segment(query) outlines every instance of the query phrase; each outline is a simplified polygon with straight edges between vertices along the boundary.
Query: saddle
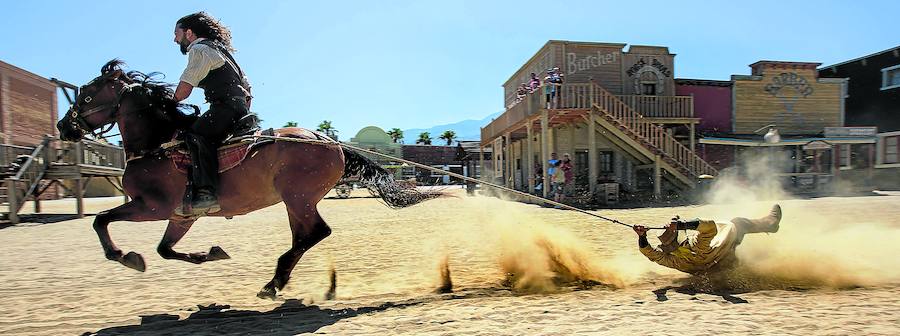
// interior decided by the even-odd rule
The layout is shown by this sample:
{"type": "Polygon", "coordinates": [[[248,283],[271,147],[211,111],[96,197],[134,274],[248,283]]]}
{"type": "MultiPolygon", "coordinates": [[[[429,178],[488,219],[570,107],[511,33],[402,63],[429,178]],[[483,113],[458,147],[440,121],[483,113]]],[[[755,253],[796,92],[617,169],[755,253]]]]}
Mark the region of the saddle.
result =
{"type": "MultiPolygon", "coordinates": [[[[319,132],[309,130],[300,128],[295,128],[293,132],[289,131],[284,134],[277,132],[274,129],[270,128],[265,130],[261,130],[257,129],[253,132],[230,137],[224,141],[218,149],[219,168],[218,173],[223,173],[239,165],[256,149],[265,145],[276,142],[272,138],[261,139],[257,136],[291,137],[308,138],[322,141],[333,142],[334,140],[319,132]]],[[[171,159],[176,170],[182,173],[187,173],[188,169],[192,163],[189,151],[184,145],[183,141],[176,135],[176,139],[160,146],[165,150],[167,156],[171,159]]]]}
{"type": "MultiPolygon", "coordinates": [[[[256,135],[279,136],[272,128],[262,131],[258,130],[251,134],[235,137],[231,137],[224,142],[217,150],[219,165],[218,173],[223,173],[239,165],[245,160],[252,149],[274,142],[272,139],[258,139],[256,135]]],[[[182,173],[187,173],[188,169],[192,164],[192,160],[189,152],[181,140],[175,140],[166,146],[172,149],[166,153],[171,159],[176,170],[182,173]]]]}

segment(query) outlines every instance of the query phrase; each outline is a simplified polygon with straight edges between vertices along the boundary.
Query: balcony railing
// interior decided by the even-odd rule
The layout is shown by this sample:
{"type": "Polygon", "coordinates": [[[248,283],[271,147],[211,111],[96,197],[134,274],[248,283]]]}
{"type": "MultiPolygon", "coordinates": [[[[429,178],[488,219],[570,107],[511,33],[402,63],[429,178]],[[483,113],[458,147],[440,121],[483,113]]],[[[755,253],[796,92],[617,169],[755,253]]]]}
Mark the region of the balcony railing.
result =
{"type": "Polygon", "coordinates": [[[694,118],[693,107],[693,97],[689,96],[655,96],[633,95],[615,95],[624,103],[645,117],[664,118],[694,118]]]}
{"type": "MultiPolygon", "coordinates": [[[[530,94],[526,95],[523,99],[510,105],[505,112],[482,129],[482,142],[486,142],[500,136],[502,132],[527,117],[540,112],[541,109],[590,109],[593,103],[597,103],[600,95],[598,84],[588,83],[570,83],[560,86],[558,96],[548,100],[543,87],[530,94]]],[[[693,96],[652,96],[630,95],[616,95],[622,102],[644,117],[665,118],[690,118],[694,117],[693,106],[693,96]]]]}

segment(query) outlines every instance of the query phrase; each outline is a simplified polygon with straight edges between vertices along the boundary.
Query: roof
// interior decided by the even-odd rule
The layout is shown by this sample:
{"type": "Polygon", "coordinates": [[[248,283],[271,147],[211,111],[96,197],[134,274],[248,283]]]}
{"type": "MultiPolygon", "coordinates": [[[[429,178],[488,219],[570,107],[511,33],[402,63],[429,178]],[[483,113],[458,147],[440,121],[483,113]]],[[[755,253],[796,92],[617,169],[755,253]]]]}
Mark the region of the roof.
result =
{"type": "Polygon", "coordinates": [[[876,143],[876,137],[814,137],[782,139],[776,143],[767,143],[762,140],[760,136],[756,136],[756,139],[749,139],[732,137],[732,138],[705,137],[699,139],[699,143],[704,144],[729,145],[736,146],[758,147],[787,146],[796,146],[808,144],[812,142],[821,141],[831,144],[851,144],[876,143]]]}
{"type": "Polygon", "coordinates": [[[733,82],[731,81],[715,80],[697,79],[677,78],[674,80],[676,85],[685,85],[708,86],[712,86],[729,87],[733,86],[733,82]]]}
{"type": "Polygon", "coordinates": [[[514,79],[519,72],[525,69],[525,67],[538,57],[538,56],[543,50],[551,45],[556,43],[569,44],[591,46],[598,46],[615,47],[620,50],[628,44],[620,43],[592,42],[569,41],[565,40],[548,40],[545,44],[540,47],[534,54],[515,71],[511,74],[509,78],[504,82],[504,86],[514,79]]]}
{"type": "Polygon", "coordinates": [[[897,50],[900,50],[900,46],[896,46],[882,51],[877,52],[864,56],[831,65],[821,67],[820,69],[835,67],[854,62],[860,60],[869,58],[897,50]]]}
{"type": "Polygon", "coordinates": [[[0,70],[5,70],[9,71],[8,74],[13,75],[17,78],[28,80],[32,83],[45,88],[55,90],[57,86],[53,82],[43,77],[13,65],[0,60],[0,70]]]}

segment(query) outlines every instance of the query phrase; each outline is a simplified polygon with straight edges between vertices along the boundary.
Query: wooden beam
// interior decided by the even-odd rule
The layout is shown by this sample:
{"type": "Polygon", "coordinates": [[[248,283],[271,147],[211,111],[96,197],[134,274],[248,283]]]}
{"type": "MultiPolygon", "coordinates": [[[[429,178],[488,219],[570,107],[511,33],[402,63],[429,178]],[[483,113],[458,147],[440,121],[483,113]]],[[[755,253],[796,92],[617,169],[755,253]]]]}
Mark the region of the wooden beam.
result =
{"type": "Polygon", "coordinates": [[[654,183],[654,195],[657,199],[661,199],[661,173],[660,162],[661,158],[657,154],[654,159],[654,169],[653,173],[654,183]]]}
{"type": "Polygon", "coordinates": [[[592,112],[588,118],[588,150],[589,190],[592,196],[594,195],[597,186],[598,170],[598,157],[596,139],[596,122],[594,114],[592,112]]]}
{"type": "Polygon", "coordinates": [[[80,218],[84,217],[84,209],[83,202],[84,190],[84,186],[81,181],[83,179],[81,178],[74,179],[75,189],[76,203],[77,217],[80,218]]]}
{"type": "Polygon", "coordinates": [[[504,161],[505,171],[504,176],[505,186],[512,188],[513,181],[512,166],[512,144],[510,135],[510,131],[505,134],[504,147],[505,148],[504,155],[504,161]]]}
{"type": "Polygon", "coordinates": [[[548,129],[549,119],[547,110],[542,110],[541,117],[541,147],[542,169],[542,175],[543,179],[542,186],[542,194],[545,199],[548,195],[549,184],[550,179],[547,173],[549,166],[548,162],[550,158],[548,139],[548,129]]]}
{"type": "Polygon", "coordinates": [[[527,189],[530,194],[534,193],[535,182],[534,168],[533,131],[533,127],[531,123],[526,125],[526,131],[527,135],[526,142],[526,153],[527,153],[525,158],[528,184],[527,185],[527,189]]]}
{"type": "Polygon", "coordinates": [[[12,224],[19,224],[19,218],[17,214],[19,208],[19,204],[18,195],[16,187],[16,181],[11,179],[6,179],[7,195],[7,200],[8,204],[9,212],[8,218],[12,224]]]}
{"type": "Polygon", "coordinates": [[[689,124],[690,133],[689,138],[690,136],[690,151],[695,154],[696,154],[695,149],[695,145],[696,141],[695,136],[695,126],[692,122],[692,124],[689,124]]]}

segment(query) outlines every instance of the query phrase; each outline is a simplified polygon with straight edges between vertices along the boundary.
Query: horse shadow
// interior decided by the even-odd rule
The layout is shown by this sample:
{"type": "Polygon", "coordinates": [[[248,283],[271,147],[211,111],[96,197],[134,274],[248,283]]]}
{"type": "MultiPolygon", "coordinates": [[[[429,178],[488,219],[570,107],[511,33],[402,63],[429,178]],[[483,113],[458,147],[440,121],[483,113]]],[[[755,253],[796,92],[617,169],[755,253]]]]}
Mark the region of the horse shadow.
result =
{"type": "Polygon", "coordinates": [[[178,315],[161,314],[141,316],[141,323],[137,325],[110,327],[94,332],[89,332],[82,335],[157,335],[161,334],[180,335],[211,332],[221,335],[240,335],[255,334],[278,335],[294,335],[304,333],[311,333],[345,319],[395,308],[399,309],[421,304],[423,302],[387,302],[379,305],[354,308],[333,309],[303,304],[301,300],[288,299],[280,306],[269,311],[231,310],[229,305],[212,304],[208,306],[197,305],[200,309],[182,320],[178,315]]]}

